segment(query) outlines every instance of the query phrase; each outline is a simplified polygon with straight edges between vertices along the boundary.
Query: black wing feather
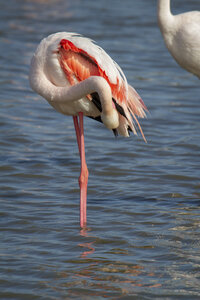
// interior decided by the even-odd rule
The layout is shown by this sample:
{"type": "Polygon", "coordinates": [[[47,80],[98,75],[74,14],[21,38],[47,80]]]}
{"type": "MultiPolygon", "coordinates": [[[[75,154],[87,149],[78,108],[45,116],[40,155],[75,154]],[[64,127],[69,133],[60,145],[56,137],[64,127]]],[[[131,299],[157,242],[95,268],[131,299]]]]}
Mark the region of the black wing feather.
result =
{"type": "MultiPolygon", "coordinates": [[[[98,93],[97,94],[96,92],[91,94],[92,98],[92,101],[99,111],[102,112],[102,108],[100,100],[98,93]]],[[[123,107],[118,104],[114,98],[112,98],[112,100],[114,103],[117,110],[121,115],[127,119],[127,118],[124,111],[123,107]]],[[[91,118],[102,123],[101,117],[100,116],[96,117],[91,117],[90,115],[90,119],[91,118]]],[[[116,137],[118,134],[117,129],[113,129],[113,132],[116,137]]],[[[130,127],[128,128],[129,132],[131,130],[130,127]]]]}

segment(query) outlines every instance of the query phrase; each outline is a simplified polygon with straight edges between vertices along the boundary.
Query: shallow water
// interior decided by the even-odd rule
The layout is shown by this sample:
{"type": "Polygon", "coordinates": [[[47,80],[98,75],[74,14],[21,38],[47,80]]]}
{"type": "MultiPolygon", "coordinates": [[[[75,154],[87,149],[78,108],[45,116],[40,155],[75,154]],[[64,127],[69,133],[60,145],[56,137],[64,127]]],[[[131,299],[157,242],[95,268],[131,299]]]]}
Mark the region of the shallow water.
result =
{"type": "MultiPolygon", "coordinates": [[[[7,299],[195,299],[199,299],[200,249],[199,231],[200,225],[200,159],[199,80],[179,67],[166,50],[156,22],[156,1],[143,0],[137,1],[87,1],[41,0],[17,1],[0,1],[0,99],[0,144],[1,148],[0,213],[0,299],[7,299]],[[134,86],[142,97],[149,110],[148,118],[141,122],[148,144],[144,143],[140,135],[126,139],[120,137],[116,138],[100,124],[85,118],[86,157],[90,174],[88,186],[88,229],[79,231],[79,192],[77,179],[79,175],[79,156],[71,117],[62,116],[53,110],[46,101],[31,91],[28,81],[28,72],[31,58],[39,41],[49,34],[58,31],[78,32],[97,41],[122,67],[130,84],[134,86]]],[[[174,12],[198,9],[198,1],[176,0],[172,7],[174,12]]]]}

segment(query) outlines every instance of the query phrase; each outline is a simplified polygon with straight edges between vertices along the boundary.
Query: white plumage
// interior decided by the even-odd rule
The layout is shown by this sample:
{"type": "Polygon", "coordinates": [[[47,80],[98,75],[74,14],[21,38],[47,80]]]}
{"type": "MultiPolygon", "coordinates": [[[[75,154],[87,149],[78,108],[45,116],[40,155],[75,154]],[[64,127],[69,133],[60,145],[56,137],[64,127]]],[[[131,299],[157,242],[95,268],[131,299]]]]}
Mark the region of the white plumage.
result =
{"type": "Polygon", "coordinates": [[[200,78],[200,11],[193,11],[175,15],[172,14],[170,8],[170,0],[158,0],[158,23],[166,45],[169,51],[178,64],[183,68],[192,73],[200,78]]]}
{"type": "MultiPolygon", "coordinates": [[[[92,40],[74,33],[62,32],[52,34],[41,41],[32,59],[30,75],[30,84],[33,89],[47,100],[57,111],[66,115],[77,115],[81,110],[86,116],[90,116],[95,118],[101,115],[100,112],[94,104],[85,96],[72,101],[58,101],[57,97],[61,92],[61,87],[65,88],[70,88],[72,84],[69,81],[64,70],[61,66],[61,60],[64,60],[59,55],[60,41],[65,40],[70,41],[77,49],[81,49],[85,55],[85,53],[94,60],[94,61],[102,71],[103,75],[101,74],[102,77],[106,78],[111,86],[111,91],[116,101],[123,109],[126,115],[126,119],[118,113],[119,123],[118,128],[116,128],[118,133],[124,136],[129,136],[128,129],[129,128],[137,135],[135,122],[139,125],[136,116],[144,118],[146,107],[134,88],[128,85],[125,75],[117,63],[100,47],[95,44],[92,40]],[[131,116],[131,114],[134,118],[134,121],[131,116]]],[[[81,82],[74,74],[73,77],[74,84],[81,82]]],[[[75,60],[74,64],[76,64],[80,57],[75,60]]],[[[142,135],[143,135],[140,125],[139,127],[142,135]]],[[[102,119],[106,120],[105,114],[102,119]]],[[[80,80],[86,79],[85,77],[80,80]]]]}
{"type": "Polygon", "coordinates": [[[106,53],[102,48],[98,46],[91,40],[73,33],[62,32],[51,35],[41,41],[32,59],[29,79],[31,87],[39,94],[47,100],[57,111],[66,115],[72,115],[74,123],[81,162],[81,171],[79,179],[80,191],[80,227],[86,227],[86,205],[87,193],[88,171],[85,158],[84,136],[83,123],[83,115],[88,116],[103,122],[106,127],[113,130],[115,134],[118,133],[124,136],[128,136],[131,130],[136,134],[135,124],[136,122],[145,141],[145,138],[136,116],[144,118],[146,107],[134,88],[127,84],[126,77],[121,69],[106,53]]]}

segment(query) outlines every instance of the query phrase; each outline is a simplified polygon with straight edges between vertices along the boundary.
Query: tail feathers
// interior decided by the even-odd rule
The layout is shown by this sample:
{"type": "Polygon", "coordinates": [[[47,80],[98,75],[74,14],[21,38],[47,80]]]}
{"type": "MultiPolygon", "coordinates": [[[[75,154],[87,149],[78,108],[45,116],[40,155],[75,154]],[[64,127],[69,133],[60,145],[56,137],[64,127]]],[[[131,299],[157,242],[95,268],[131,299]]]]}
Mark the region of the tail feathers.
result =
{"type": "Polygon", "coordinates": [[[139,95],[133,87],[129,85],[128,88],[128,106],[131,112],[132,113],[133,113],[139,117],[144,118],[146,117],[146,115],[145,111],[149,111],[148,110],[146,106],[143,101],[139,95]]]}
{"type": "Polygon", "coordinates": [[[147,142],[137,117],[144,118],[146,117],[146,111],[148,111],[148,110],[143,101],[139,95],[136,91],[132,86],[128,85],[128,99],[127,103],[128,111],[128,117],[129,125],[134,134],[138,134],[136,132],[136,127],[138,127],[143,138],[145,142],[147,142]]]}

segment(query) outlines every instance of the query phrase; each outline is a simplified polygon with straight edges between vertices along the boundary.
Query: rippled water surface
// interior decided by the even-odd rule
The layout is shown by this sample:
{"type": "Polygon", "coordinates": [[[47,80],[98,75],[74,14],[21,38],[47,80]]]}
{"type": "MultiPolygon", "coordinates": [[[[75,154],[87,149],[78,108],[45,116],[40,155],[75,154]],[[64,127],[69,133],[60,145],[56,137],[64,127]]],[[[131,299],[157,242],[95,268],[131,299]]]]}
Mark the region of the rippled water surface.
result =
{"type": "MultiPolygon", "coordinates": [[[[200,220],[200,84],[198,79],[180,68],[171,57],[165,47],[156,22],[156,0],[99,1],[63,0],[10,0],[0,2],[0,148],[1,152],[0,161],[0,299],[53,299],[200,299],[200,240],[199,236],[200,220]],[[77,179],[79,175],[79,159],[72,119],[55,112],[46,101],[31,91],[28,81],[30,60],[39,41],[48,34],[59,31],[79,32],[97,41],[122,67],[129,81],[141,95],[149,110],[148,118],[141,122],[148,144],[144,143],[140,135],[128,138],[114,138],[112,132],[90,119],[85,120],[86,157],[90,174],[88,188],[88,229],[79,231],[79,191],[77,179]]],[[[177,12],[199,9],[199,1],[175,0],[172,4],[173,12],[177,12]]]]}

